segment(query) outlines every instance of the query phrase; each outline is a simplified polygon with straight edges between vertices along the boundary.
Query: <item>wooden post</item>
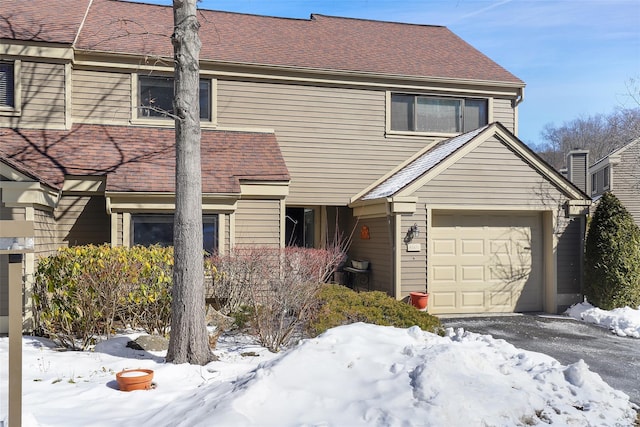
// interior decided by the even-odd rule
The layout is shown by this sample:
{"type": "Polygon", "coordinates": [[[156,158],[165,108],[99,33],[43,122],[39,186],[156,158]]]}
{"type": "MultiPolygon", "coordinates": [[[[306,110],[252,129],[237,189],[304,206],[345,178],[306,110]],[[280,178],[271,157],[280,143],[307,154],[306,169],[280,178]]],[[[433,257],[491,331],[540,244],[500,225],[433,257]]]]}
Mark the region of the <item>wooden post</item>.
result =
{"type": "Polygon", "coordinates": [[[21,427],[22,403],[22,286],[23,282],[22,277],[22,254],[9,254],[9,261],[8,271],[9,297],[9,371],[8,382],[9,388],[8,423],[9,427],[21,427]]]}
{"type": "Polygon", "coordinates": [[[23,264],[24,254],[33,252],[33,239],[27,244],[27,238],[34,238],[34,226],[32,221],[10,220],[0,221],[0,238],[13,238],[14,244],[9,248],[0,248],[0,254],[8,256],[8,307],[9,323],[8,327],[9,337],[8,363],[9,367],[8,384],[9,391],[8,396],[8,427],[20,427],[22,419],[22,342],[23,320],[23,264]]]}

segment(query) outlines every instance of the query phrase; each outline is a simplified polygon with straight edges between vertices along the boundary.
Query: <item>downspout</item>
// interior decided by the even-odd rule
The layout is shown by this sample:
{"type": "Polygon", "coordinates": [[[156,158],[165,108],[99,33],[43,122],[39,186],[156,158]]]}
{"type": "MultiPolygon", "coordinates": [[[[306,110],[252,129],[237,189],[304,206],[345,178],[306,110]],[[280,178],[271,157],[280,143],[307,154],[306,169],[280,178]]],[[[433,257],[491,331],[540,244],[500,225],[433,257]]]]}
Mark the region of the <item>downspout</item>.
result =
{"type": "Polygon", "coordinates": [[[512,102],[512,107],[514,110],[514,135],[518,136],[519,126],[519,112],[518,107],[524,100],[524,87],[523,87],[519,89],[519,92],[515,99],[512,102]]]}

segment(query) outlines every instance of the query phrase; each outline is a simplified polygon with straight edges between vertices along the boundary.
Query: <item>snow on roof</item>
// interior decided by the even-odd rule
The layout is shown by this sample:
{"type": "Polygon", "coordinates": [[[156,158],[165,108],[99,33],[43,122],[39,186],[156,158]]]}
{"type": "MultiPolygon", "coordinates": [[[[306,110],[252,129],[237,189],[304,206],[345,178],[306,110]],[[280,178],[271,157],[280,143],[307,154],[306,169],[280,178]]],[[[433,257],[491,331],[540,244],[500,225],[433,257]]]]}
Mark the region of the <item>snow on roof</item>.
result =
{"type": "Polygon", "coordinates": [[[489,124],[480,128],[440,142],[421,156],[416,159],[403,168],[399,170],[383,182],[374,188],[362,197],[362,200],[371,200],[391,196],[399,191],[431,169],[474,138],[488,128],[489,124]]]}

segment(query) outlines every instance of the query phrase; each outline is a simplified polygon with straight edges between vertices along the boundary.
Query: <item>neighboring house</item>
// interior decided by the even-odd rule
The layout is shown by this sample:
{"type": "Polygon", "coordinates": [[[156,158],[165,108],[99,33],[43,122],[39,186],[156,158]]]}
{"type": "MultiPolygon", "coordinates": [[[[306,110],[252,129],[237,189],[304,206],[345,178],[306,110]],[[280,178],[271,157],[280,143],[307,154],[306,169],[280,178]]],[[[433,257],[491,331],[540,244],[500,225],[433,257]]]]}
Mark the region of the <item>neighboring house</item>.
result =
{"type": "MultiPolygon", "coordinates": [[[[322,248],[338,232],[353,237],[348,256],[369,261],[369,286],[401,299],[416,290],[430,289],[432,313],[461,312],[555,311],[580,299],[582,241],[589,198],[537,156],[517,138],[518,105],[523,99],[524,83],[445,28],[312,15],[311,19],[288,19],[200,10],[203,204],[206,249],[224,251],[241,245],[300,245],[322,248]],[[421,231],[409,237],[408,229],[421,231]]],[[[5,1],[0,21],[0,219],[33,222],[35,253],[26,256],[25,276],[32,274],[38,256],[51,254],[58,246],[105,242],[125,246],[158,242],[170,244],[174,196],[173,121],[158,111],[172,109],[172,11],[170,7],[110,0],[5,1]]],[[[0,323],[7,309],[5,280],[0,281],[0,323]]]]}
{"type": "Polygon", "coordinates": [[[588,172],[590,179],[590,193],[595,202],[606,191],[612,192],[621,202],[632,215],[636,224],[640,225],[640,138],[638,138],[628,144],[599,160],[589,167],[588,172]]]}

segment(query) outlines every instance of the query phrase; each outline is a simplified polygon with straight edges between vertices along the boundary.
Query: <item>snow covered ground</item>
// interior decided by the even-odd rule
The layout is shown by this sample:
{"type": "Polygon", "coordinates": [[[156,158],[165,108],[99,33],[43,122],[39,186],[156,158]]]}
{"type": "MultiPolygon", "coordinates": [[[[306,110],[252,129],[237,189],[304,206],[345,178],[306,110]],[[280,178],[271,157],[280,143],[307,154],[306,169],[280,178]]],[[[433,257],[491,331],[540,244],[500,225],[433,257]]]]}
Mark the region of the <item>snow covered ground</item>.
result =
{"type": "MultiPolygon", "coordinates": [[[[163,353],[148,353],[126,347],[127,341],[137,335],[119,336],[98,344],[93,352],[56,351],[52,342],[40,338],[24,337],[23,344],[23,426],[392,426],[500,426],[533,425],[618,426],[633,425],[636,415],[626,394],[611,388],[582,361],[566,366],[543,354],[525,351],[490,336],[450,330],[444,338],[415,328],[402,329],[358,323],[333,329],[317,338],[306,340],[288,351],[273,355],[244,335],[223,336],[215,352],[221,359],[204,366],[164,364],[163,353]],[[120,392],[114,374],[128,368],[153,368],[156,388],[148,391],[120,392]]],[[[0,340],[0,422],[7,418],[7,338],[0,340]]]]}
{"type": "Polygon", "coordinates": [[[586,302],[571,306],[566,312],[570,317],[607,328],[619,336],[626,336],[634,338],[640,338],[640,306],[637,310],[629,307],[619,308],[609,311],[603,310],[593,306],[586,302]]]}

